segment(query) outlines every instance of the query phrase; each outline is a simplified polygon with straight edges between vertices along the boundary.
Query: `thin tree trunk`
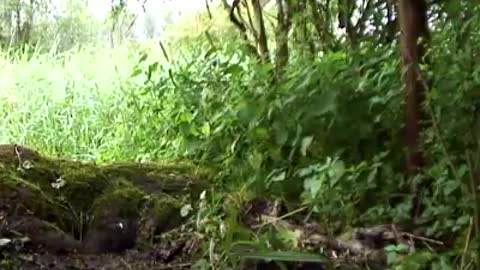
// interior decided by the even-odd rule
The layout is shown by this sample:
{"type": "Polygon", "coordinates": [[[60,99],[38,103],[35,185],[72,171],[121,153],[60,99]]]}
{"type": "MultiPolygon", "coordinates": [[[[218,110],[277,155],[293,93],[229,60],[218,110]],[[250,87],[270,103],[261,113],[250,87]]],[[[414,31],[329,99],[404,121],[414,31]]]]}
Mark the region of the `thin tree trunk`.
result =
{"type": "Polygon", "coordinates": [[[261,61],[261,57],[258,52],[255,46],[253,46],[250,42],[248,37],[247,28],[243,19],[241,16],[240,7],[240,0],[234,0],[231,5],[231,6],[227,3],[229,2],[225,0],[223,1],[224,7],[227,8],[228,13],[229,11],[229,16],[230,20],[240,32],[240,34],[248,51],[252,53],[260,61],[261,61]],[[237,15],[235,14],[237,11],[237,15]]]}
{"type": "Polygon", "coordinates": [[[289,58],[289,53],[288,36],[291,26],[291,22],[292,4],[290,0],[277,0],[277,6],[278,10],[277,17],[276,42],[276,49],[275,64],[277,72],[281,74],[283,69],[287,65],[289,58]]]}
{"type": "MultiPolygon", "coordinates": [[[[403,79],[405,84],[406,94],[406,106],[405,141],[407,153],[406,160],[406,170],[408,175],[412,177],[418,174],[424,165],[424,157],[420,138],[422,130],[421,122],[424,118],[422,108],[428,85],[426,85],[425,80],[420,73],[420,66],[423,62],[423,59],[429,37],[429,33],[426,13],[427,9],[425,0],[399,0],[399,18],[401,34],[400,41],[404,75],[403,79]]],[[[414,204],[414,211],[417,211],[420,203],[419,198],[421,191],[417,185],[413,183],[412,190],[416,194],[414,204]]]]}
{"type": "Polygon", "coordinates": [[[259,0],[252,0],[252,4],[253,6],[258,34],[258,44],[257,44],[260,54],[262,61],[262,62],[267,63],[269,62],[269,53],[267,37],[264,21],[263,17],[263,13],[261,4],[259,0]]]}

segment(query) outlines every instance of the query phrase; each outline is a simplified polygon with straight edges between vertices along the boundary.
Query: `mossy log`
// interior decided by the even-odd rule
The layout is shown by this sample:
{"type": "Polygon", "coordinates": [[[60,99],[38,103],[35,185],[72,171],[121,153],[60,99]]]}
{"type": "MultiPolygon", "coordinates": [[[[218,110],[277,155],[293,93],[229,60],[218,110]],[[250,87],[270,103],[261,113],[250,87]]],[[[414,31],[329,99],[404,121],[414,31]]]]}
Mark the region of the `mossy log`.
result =
{"type": "Polygon", "coordinates": [[[181,224],[180,207],[192,198],[196,198],[207,185],[207,173],[189,164],[135,163],[122,162],[99,166],[92,163],[53,158],[41,155],[37,151],[18,145],[0,145],[0,237],[6,237],[7,233],[17,233],[28,236],[32,243],[54,251],[93,253],[122,251],[132,247],[140,242],[149,241],[152,237],[181,224]]]}

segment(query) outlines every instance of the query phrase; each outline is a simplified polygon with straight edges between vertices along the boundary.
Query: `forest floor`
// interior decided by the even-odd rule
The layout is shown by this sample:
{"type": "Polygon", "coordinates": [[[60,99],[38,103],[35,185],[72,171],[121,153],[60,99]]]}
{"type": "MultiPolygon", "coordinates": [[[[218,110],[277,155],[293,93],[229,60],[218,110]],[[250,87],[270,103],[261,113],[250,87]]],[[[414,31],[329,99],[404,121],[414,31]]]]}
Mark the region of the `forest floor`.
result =
{"type": "Polygon", "coordinates": [[[120,253],[89,254],[67,253],[58,253],[46,251],[39,247],[33,247],[28,244],[21,247],[17,246],[10,246],[10,250],[4,249],[0,258],[2,269],[9,270],[9,269],[36,270],[42,269],[57,270],[139,270],[148,269],[152,270],[175,269],[192,269],[192,259],[190,256],[197,246],[195,242],[190,239],[179,239],[173,242],[159,244],[148,248],[133,248],[120,253]]]}
{"type": "MultiPolygon", "coordinates": [[[[115,163],[101,166],[96,164],[46,157],[27,147],[16,145],[0,145],[0,268],[7,270],[49,269],[53,270],[164,269],[211,269],[205,257],[213,258],[218,255],[205,250],[211,238],[196,231],[194,215],[182,214],[184,205],[190,205],[192,210],[198,208],[198,198],[208,185],[208,173],[188,165],[172,164],[115,163]]],[[[287,214],[282,202],[256,198],[241,205],[238,218],[244,228],[251,231],[272,230],[290,232],[296,250],[307,251],[314,255],[287,253],[267,253],[256,250],[252,253],[241,251],[246,259],[240,269],[285,269],[277,265],[275,259],[282,261],[291,269],[386,269],[386,259],[385,246],[402,244],[409,249],[422,242],[441,247],[442,243],[406,232],[399,225],[385,224],[364,228],[349,229],[333,237],[320,223],[308,222],[291,212],[287,214]],[[257,261],[262,257],[273,258],[268,262],[257,261]]],[[[252,250],[251,246],[242,249],[252,250]]]]}

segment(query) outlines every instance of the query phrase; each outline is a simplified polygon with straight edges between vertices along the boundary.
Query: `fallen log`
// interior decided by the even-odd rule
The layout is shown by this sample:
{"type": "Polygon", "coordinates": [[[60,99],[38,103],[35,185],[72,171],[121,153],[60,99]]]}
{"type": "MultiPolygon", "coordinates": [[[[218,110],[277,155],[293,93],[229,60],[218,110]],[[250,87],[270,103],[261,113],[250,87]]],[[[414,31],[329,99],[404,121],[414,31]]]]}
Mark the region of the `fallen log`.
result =
{"type": "Polygon", "coordinates": [[[124,162],[105,165],[47,157],[34,150],[24,146],[7,144],[0,146],[0,238],[7,238],[13,234],[19,234],[29,237],[31,243],[54,252],[68,252],[93,253],[120,252],[130,248],[141,242],[148,241],[156,235],[178,226],[185,220],[180,215],[181,204],[197,197],[208,184],[208,173],[192,165],[183,163],[144,163],[124,162]]]}

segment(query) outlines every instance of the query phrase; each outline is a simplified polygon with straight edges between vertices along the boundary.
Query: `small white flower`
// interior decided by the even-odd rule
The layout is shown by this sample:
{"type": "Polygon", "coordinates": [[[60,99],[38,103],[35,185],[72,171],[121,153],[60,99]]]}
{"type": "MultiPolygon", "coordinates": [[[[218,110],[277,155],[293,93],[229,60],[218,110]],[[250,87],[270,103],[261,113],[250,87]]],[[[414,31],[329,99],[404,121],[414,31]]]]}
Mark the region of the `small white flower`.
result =
{"type": "Polygon", "coordinates": [[[22,168],[26,169],[27,170],[32,169],[34,167],[32,162],[30,160],[26,160],[22,162],[22,168]]]}
{"type": "Polygon", "coordinates": [[[193,209],[191,205],[189,204],[184,205],[181,209],[180,212],[180,213],[182,217],[186,217],[193,209]]]}
{"type": "Polygon", "coordinates": [[[56,178],[55,182],[51,183],[52,188],[59,189],[63,187],[66,183],[64,179],[61,177],[57,179],[56,178]]]}

